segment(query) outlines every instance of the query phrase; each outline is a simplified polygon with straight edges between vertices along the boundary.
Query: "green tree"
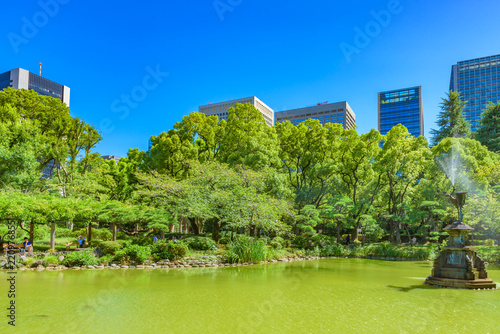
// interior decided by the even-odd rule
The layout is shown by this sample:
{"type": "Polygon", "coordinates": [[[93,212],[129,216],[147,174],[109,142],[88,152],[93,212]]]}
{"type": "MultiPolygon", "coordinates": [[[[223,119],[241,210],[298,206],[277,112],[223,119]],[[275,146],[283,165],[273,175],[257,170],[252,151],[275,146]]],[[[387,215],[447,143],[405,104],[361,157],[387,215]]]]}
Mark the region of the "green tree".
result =
{"type": "Polygon", "coordinates": [[[483,145],[487,147],[491,151],[495,152],[500,153],[500,102],[496,104],[490,103],[487,107],[482,114],[480,123],[478,128],[475,134],[478,141],[483,145]]]}
{"type": "Polygon", "coordinates": [[[385,217],[390,228],[390,238],[391,242],[401,243],[400,225],[404,220],[406,214],[407,202],[407,198],[412,196],[415,188],[432,161],[432,155],[426,139],[422,136],[417,138],[411,137],[409,132],[403,125],[399,124],[391,129],[385,137],[383,148],[378,156],[374,165],[374,169],[382,176],[382,186],[380,190],[381,198],[387,211],[385,217]]]}
{"type": "Polygon", "coordinates": [[[462,101],[459,92],[451,91],[447,94],[447,98],[442,99],[441,110],[437,118],[436,124],[438,125],[439,129],[431,129],[432,141],[432,145],[436,145],[443,139],[449,137],[462,137],[467,138],[471,137],[471,130],[469,122],[465,118],[463,114],[466,102],[462,101]]]}

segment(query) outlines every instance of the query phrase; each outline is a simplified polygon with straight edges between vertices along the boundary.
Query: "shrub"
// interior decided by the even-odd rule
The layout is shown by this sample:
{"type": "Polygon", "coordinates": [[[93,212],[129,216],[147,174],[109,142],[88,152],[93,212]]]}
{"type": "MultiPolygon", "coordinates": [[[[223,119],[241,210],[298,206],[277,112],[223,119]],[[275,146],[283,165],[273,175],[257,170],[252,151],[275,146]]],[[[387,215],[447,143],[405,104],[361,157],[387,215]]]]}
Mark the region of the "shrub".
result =
{"type": "Polygon", "coordinates": [[[319,247],[321,248],[331,244],[335,242],[332,239],[332,237],[325,235],[321,234],[317,234],[313,236],[312,235],[311,240],[312,246],[319,247]]]}
{"type": "Polygon", "coordinates": [[[152,237],[135,237],[131,239],[131,243],[134,245],[145,246],[152,246],[154,243],[154,238],[152,237]]]}
{"type": "Polygon", "coordinates": [[[292,244],[296,247],[302,249],[306,247],[307,245],[307,241],[305,237],[300,235],[295,237],[292,244]]]}
{"type": "Polygon", "coordinates": [[[68,267],[79,266],[98,265],[99,263],[98,259],[96,258],[92,252],[88,251],[77,251],[71,253],[67,255],[63,261],[63,264],[68,267]]]}
{"type": "Polygon", "coordinates": [[[216,244],[212,239],[205,237],[191,237],[187,239],[186,240],[187,245],[188,243],[190,249],[197,250],[212,250],[215,248],[216,244]]]}
{"type": "Polygon", "coordinates": [[[103,241],[98,243],[97,247],[99,247],[104,253],[105,254],[109,254],[113,255],[118,251],[123,248],[127,246],[127,242],[122,240],[117,240],[119,241],[103,241]]]}
{"type": "Polygon", "coordinates": [[[230,243],[228,249],[224,255],[226,260],[232,263],[239,262],[258,262],[266,260],[267,253],[266,246],[262,241],[257,240],[253,238],[240,235],[234,241],[230,243]]]}
{"type": "Polygon", "coordinates": [[[152,255],[155,260],[165,259],[172,260],[179,260],[186,256],[188,249],[187,245],[181,242],[177,244],[172,241],[167,242],[165,239],[156,243],[152,248],[152,255]]]}
{"type": "Polygon", "coordinates": [[[317,245],[314,249],[310,250],[305,250],[305,255],[308,256],[320,256],[320,250],[318,246],[317,245]]]}
{"type": "Polygon", "coordinates": [[[271,242],[276,242],[280,244],[281,244],[281,248],[285,248],[289,246],[289,241],[282,238],[282,237],[276,236],[278,237],[273,238],[271,242]]]}
{"type": "Polygon", "coordinates": [[[274,240],[277,238],[275,238],[271,241],[270,246],[274,249],[279,250],[283,248],[282,243],[279,242],[279,240],[274,240]]]}
{"type": "Polygon", "coordinates": [[[129,246],[116,252],[114,259],[118,261],[123,264],[129,263],[133,261],[140,264],[144,263],[151,255],[151,250],[149,247],[145,246],[133,245],[129,246]]]}
{"type": "Polygon", "coordinates": [[[231,239],[230,241],[230,236],[224,236],[219,239],[219,244],[225,245],[230,243],[231,239]]]}
{"type": "Polygon", "coordinates": [[[328,245],[321,249],[320,252],[320,256],[345,256],[349,255],[349,250],[344,247],[343,245],[337,243],[333,243],[335,244],[328,245]]]}
{"type": "Polygon", "coordinates": [[[29,267],[36,261],[38,261],[33,257],[26,257],[20,261],[26,266],[29,267]]]}
{"type": "Polygon", "coordinates": [[[281,249],[277,249],[270,247],[272,248],[268,248],[266,254],[266,260],[269,261],[273,260],[274,259],[278,259],[286,257],[287,253],[286,250],[281,249]]]}
{"type": "Polygon", "coordinates": [[[485,239],[484,245],[486,246],[493,247],[495,244],[495,240],[493,239],[487,239],[486,241],[485,239]]]}
{"type": "Polygon", "coordinates": [[[43,265],[46,266],[50,265],[51,264],[59,264],[59,262],[58,258],[54,255],[47,255],[43,260],[43,265]]]}

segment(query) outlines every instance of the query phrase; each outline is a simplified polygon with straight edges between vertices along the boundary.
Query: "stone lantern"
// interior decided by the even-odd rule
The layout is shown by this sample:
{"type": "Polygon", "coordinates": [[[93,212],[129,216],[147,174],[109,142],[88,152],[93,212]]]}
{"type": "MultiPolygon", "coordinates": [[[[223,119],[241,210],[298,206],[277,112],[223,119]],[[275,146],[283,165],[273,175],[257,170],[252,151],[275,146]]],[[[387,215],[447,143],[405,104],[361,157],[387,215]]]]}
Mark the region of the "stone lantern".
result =
{"type": "Polygon", "coordinates": [[[496,283],[487,277],[487,272],[485,268],[485,262],[477,254],[476,248],[470,245],[468,237],[473,228],[463,223],[463,213],[462,209],[465,204],[466,192],[457,192],[456,198],[451,195],[447,195],[458,211],[459,217],[459,221],[451,224],[443,229],[449,234],[449,239],[447,245],[435,259],[431,275],[426,279],[425,283],[433,286],[454,288],[477,289],[483,289],[496,288],[496,283]]]}

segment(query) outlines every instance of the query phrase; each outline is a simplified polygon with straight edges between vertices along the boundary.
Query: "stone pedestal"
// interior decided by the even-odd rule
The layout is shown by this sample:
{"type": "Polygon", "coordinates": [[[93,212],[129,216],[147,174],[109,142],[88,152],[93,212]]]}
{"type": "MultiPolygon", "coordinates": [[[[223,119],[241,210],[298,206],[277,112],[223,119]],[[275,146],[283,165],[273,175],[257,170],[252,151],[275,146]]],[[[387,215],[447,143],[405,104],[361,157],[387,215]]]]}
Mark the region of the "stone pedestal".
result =
{"type": "Polygon", "coordinates": [[[453,223],[444,229],[450,236],[447,247],[441,252],[435,260],[431,275],[426,279],[425,283],[436,286],[443,287],[475,289],[483,289],[496,288],[495,282],[488,278],[484,261],[477,255],[476,248],[468,245],[467,238],[468,234],[474,229],[462,223],[453,223]]]}

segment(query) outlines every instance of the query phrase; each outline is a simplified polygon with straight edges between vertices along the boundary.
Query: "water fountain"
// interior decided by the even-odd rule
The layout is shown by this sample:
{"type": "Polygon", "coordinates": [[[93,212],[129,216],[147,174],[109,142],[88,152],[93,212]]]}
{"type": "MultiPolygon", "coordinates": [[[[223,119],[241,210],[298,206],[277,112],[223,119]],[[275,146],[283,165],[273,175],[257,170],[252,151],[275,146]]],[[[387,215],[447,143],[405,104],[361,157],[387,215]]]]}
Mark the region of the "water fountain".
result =
{"type": "Polygon", "coordinates": [[[457,192],[455,197],[451,195],[447,195],[458,211],[459,221],[451,224],[443,229],[449,234],[448,244],[441,252],[434,261],[434,264],[431,275],[426,279],[425,283],[433,286],[454,288],[473,289],[483,289],[496,288],[496,283],[487,277],[487,272],[485,268],[485,262],[477,255],[476,248],[471,245],[468,239],[470,232],[475,229],[463,223],[463,213],[462,209],[465,203],[467,193],[463,192],[457,192]]]}

